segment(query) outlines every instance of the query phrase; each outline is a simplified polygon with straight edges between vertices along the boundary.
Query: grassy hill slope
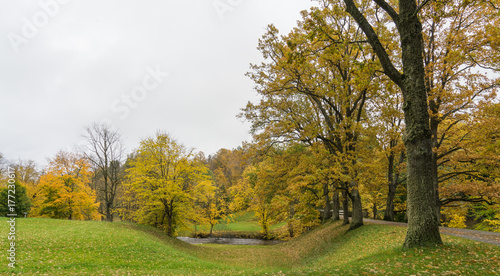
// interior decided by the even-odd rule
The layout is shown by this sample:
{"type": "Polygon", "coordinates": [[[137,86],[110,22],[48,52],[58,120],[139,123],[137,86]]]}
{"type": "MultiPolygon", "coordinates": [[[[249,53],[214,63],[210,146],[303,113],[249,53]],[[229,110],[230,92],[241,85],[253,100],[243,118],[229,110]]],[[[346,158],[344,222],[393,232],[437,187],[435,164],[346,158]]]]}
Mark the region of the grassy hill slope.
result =
{"type": "MultiPolygon", "coordinates": [[[[8,269],[6,257],[2,257],[0,264],[0,274],[15,273],[57,275],[247,275],[277,274],[296,275],[359,275],[422,274],[426,273],[444,275],[494,275],[500,273],[500,247],[466,240],[444,235],[445,245],[441,247],[403,251],[401,247],[404,237],[405,228],[380,225],[368,225],[346,234],[347,227],[342,227],[337,223],[332,223],[286,243],[273,246],[252,246],[212,245],[194,246],[166,236],[160,231],[151,227],[127,223],[88,222],[30,218],[17,220],[17,269],[8,269]]],[[[0,247],[6,256],[8,225],[4,217],[0,222],[0,247]]]]}

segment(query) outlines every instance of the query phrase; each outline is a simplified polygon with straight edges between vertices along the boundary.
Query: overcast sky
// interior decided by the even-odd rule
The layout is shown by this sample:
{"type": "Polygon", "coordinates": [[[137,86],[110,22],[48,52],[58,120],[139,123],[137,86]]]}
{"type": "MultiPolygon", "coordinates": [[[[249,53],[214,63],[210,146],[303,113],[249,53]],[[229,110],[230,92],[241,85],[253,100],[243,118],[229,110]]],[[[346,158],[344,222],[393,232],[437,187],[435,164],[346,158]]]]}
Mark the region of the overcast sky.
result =
{"type": "Polygon", "coordinates": [[[31,159],[42,165],[59,150],[72,148],[81,142],[85,127],[95,122],[106,121],[121,132],[128,152],[136,148],[141,139],[154,135],[157,130],[165,130],[185,145],[204,152],[207,156],[222,148],[235,148],[244,140],[251,141],[248,124],[235,117],[247,101],[257,99],[251,80],[244,75],[249,69],[249,64],[262,62],[262,58],[256,47],[268,24],[273,23],[285,34],[300,20],[300,12],[315,4],[309,0],[162,0],[139,1],[135,0],[58,0],[24,1],[0,0],[0,83],[1,109],[0,151],[8,160],[31,159]]]}

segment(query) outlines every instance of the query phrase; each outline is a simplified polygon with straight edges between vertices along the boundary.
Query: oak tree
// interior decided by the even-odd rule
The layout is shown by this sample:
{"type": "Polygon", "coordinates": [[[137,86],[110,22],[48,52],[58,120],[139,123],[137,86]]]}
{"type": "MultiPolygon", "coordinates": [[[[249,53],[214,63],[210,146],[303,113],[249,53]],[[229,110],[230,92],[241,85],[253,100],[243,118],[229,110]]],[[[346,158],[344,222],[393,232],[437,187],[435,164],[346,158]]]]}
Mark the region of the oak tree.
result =
{"type": "Polygon", "coordinates": [[[414,0],[399,0],[396,8],[384,0],[375,0],[362,5],[356,0],[343,0],[343,4],[338,1],[332,0],[331,4],[345,6],[346,11],[352,16],[365,35],[368,42],[377,56],[384,73],[398,86],[403,96],[403,109],[405,117],[405,133],[403,138],[407,153],[408,227],[404,247],[409,248],[429,244],[442,244],[436,213],[436,193],[434,185],[436,179],[433,173],[432,156],[432,144],[425,81],[426,74],[423,57],[423,44],[422,25],[419,15],[420,11],[429,1],[418,3],[414,0]],[[380,13],[363,14],[363,11],[377,10],[381,9],[386,13],[379,16],[387,16],[391,19],[394,26],[394,31],[398,33],[401,50],[401,57],[390,56],[383,44],[372,23],[380,13]],[[398,68],[399,63],[403,66],[398,68]],[[401,59],[396,62],[392,61],[401,59]]]}

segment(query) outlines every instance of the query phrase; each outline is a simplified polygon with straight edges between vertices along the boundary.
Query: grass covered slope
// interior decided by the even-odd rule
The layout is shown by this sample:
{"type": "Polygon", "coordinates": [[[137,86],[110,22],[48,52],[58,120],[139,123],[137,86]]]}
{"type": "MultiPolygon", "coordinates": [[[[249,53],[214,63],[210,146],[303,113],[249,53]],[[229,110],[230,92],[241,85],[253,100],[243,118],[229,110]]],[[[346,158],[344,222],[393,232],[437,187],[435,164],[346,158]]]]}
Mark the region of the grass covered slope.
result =
{"type": "MultiPolygon", "coordinates": [[[[7,269],[7,260],[3,257],[0,269],[1,276],[8,272],[17,272],[31,274],[38,273],[50,275],[68,275],[77,274],[97,275],[102,274],[106,275],[113,274],[120,275],[129,273],[141,275],[148,274],[182,274],[188,272],[196,273],[215,272],[226,268],[196,258],[184,251],[177,249],[180,247],[189,246],[175,239],[163,236],[159,237],[141,229],[145,227],[122,223],[112,223],[92,221],[75,221],[44,219],[18,219],[16,235],[17,243],[16,269],[7,269]]],[[[1,233],[7,233],[7,223],[2,220],[1,233]]],[[[7,248],[7,239],[1,239],[1,249],[7,248]]]]}
{"type": "MultiPolygon", "coordinates": [[[[259,275],[263,274],[310,275],[377,275],[422,274],[426,273],[442,275],[495,275],[500,273],[500,247],[466,240],[459,238],[444,236],[445,245],[436,248],[418,249],[404,251],[400,248],[404,240],[405,228],[381,225],[367,225],[345,234],[347,227],[341,227],[337,222],[327,225],[286,243],[274,246],[252,246],[212,245],[194,246],[166,236],[160,231],[151,227],[125,223],[87,222],[45,219],[17,219],[17,268],[13,270],[7,267],[7,260],[3,256],[0,265],[0,274],[4,275],[10,272],[23,273],[29,275],[37,273],[51,275],[128,275],[211,275],[259,275]]],[[[0,229],[3,237],[0,241],[3,254],[6,254],[8,229],[6,219],[2,219],[0,229]]]]}

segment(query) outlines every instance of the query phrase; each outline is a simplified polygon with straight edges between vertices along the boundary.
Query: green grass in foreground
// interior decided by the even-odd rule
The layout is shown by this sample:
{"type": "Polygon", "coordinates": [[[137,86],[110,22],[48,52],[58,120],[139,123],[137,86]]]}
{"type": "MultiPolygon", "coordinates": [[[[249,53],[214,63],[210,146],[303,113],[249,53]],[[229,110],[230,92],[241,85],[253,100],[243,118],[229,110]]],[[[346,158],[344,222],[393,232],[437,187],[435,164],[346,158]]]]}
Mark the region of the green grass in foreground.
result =
{"type": "Polygon", "coordinates": [[[56,275],[233,275],[261,275],[265,273],[279,275],[414,275],[422,274],[451,275],[500,275],[500,247],[443,235],[445,245],[436,247],[403,251],[401,247],[405,233],[405,228],[392,226],[376,225],[368,225],[345,234],[347,227],[342,227],[337,223],[329,224],[288,242],[276,246],[192,245],[167,237],[160,231],[151,227],[125,223],[87,222],[44,219],[17,219],[17,269],[8,269],[6,256],[8,225],[3,217],[0,223],[0,248],[5,256],[0,263],[0,274],[4,275],[21,273],[29,275],[35,274],[56,275]]]}

